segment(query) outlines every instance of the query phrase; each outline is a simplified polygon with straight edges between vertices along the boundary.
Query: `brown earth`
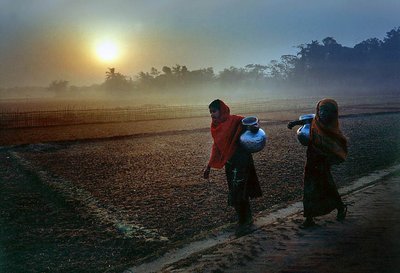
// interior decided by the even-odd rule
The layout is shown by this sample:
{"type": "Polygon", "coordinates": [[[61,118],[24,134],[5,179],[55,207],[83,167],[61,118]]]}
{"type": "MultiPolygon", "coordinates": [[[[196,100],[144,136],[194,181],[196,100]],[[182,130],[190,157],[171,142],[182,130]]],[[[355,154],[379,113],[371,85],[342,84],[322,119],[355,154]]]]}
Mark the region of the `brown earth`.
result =
{"type": "MultiPolygon", "coordinates": [[[[207,127],[209,123],[209,118],[198,118],[129,124],[115,124],[75,127],[23,129],[13,137],[7,136],[10,132],[2,132],[2,140],[14,138],[16,145],[21,140],[31,142],[80,138],[87,139],[79,141],[39,143],[27,145],[4,147],[0,150],[1,163],[0,236],[0,272],[120,272],[125,268],[155,257],[169,249],[208,235],[218,230],[231,228],[236,219],[234,212],[226,203],[227,191],[223,170],[213,170],[209,182],[201,178],[202,170],[208,159],[212,141],[207,127]],[[103,137],[110,137],[116,133],[129,136],[89,140],[94,134],[99,135],[103,137]]],[[[373,107],[350,107],[342,110],[341,126],[349,141],[349,158],[345,163],[334,168],[334,175],[339,187],[349,184],[356,178],[399,161],[400,147],[400,115],[395,108],[393,113],[381,113],[386,109],[380,105],[373,107]],[[379,112],[373,115],[354,115],[364,113],[379,112]]],[[[269,137],[266,149],[253,155],[264,196],[251,202],[255,213],[300,200],[302,192],[301,181],[305,157],[305,148],[297,143],[294,130],[287,130],[285,121],[298,116],[299,112],[273,112],[259,115],[262,125],[269,137]]]]}
{"type": "MultiPolygon", "coordinates": [[[[142,136],[149,134],[167,132],[190,131],[198,129],[208,130],[210,123],[210,119],[207,114],[203,117],[199,117],[143,121],[123,122],[73,125],[8,129],[0,128],[0,146],[16,145],[38,143],[60,141],[69,141],[93,139],[118,137],[119,136],[131,136],[135,135],[142,136]]],[[[296,105],[292,102],[291,104],[279,106],[274,106],[278,109],[284,109],[257,113],[242,113],[242,115],[257,115],[262,123],[272,123],[297,119],[301,115],[307,113],[312,113],[315,111],[314,107],[305,107],[304,104],[296,105]],[[288,106],[297,110],[285,110],[288,106]]],[[[396,112],[400,111],[400,102],[398,98],[378,104],[372,102],[365,104],[360,104],[350,101],[339,109],[342,116],[364,113],[377,113],[396,112]]]]}

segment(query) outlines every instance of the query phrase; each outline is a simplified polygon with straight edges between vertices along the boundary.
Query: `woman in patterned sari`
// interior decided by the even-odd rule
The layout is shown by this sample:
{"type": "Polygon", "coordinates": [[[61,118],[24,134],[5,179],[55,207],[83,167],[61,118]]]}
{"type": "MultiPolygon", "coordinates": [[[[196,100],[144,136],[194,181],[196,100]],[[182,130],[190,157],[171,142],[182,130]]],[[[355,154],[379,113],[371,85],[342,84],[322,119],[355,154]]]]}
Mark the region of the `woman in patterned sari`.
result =
{"type": "Polygon", "coordinates": [[[222,100],[214,100],[209,106],[212,121],[211,126],[211,134],[213,138],[213,144],[210,159],[203,175],[205,179],[209,178],[211,168],[222,169],[224,166],[229,190],[228,199],[228,205],[233,206],[237,213],[239,226],[236,234],[243,233],[253,222],[249,199],[261,196],[261,190],[255,169],[253,159],[251,153],[246,152],[239,144],[239,138],[244,129],[241,121],[244,117],[236,115],[231,115],[229,107],[222,100]]]}
{"type": "MultiPolygon", "coordinates": [[[[331,174],[331,165],[338,164],[344,161],[347,156],[347,140],[339,129],[338,114],[338,106],[335,100],[331,99],[323,99],[317,103],[315,118],[312,120],[310,134],[310,142],[307,149],[307,160],[304,173],[304,190],[303,201],[305,221],[301,227],[307,227],[315,225],[313,218],[319,216],[327,214],[337,208],[337,220],[341,221],[345,218],[347,210],[347,206],[343,203],[331,174]]],[[[302,125],[302,121],[293,121],[288,124],[289,129],[296,125],[302,125]]]]}

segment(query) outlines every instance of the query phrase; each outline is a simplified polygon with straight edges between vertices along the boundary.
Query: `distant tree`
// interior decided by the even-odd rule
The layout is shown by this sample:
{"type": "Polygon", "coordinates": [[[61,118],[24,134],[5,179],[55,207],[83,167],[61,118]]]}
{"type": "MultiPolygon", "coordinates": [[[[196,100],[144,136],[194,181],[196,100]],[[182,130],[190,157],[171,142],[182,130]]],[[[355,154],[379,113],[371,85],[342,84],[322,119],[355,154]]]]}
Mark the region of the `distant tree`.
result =
{"type": "Polygon", "coordinates": [[[396,28],[391,30],[392,31],[387,32],[386,36],[383,41],[382,47],[386,50],[393,51],[398,54],[400,53],[400,28],[399,26],[396,30],[396,28]]]}
{"type": "Polygon", "coordinates": [[[162,73],[155,68],[153,66],[150,71],[150,75],[154,78],[155,78],[161,74],[162,73]]]}
{"type": "Polygon", "coordinates": [[[275,88],[290,87],[285,90],[311,90],[314,94],[320,90],[346,89],[373,88],[399,89],[400,83],[400,26],[388,32],[383,41],[376,38],[371,38],[361,42],[352,48],[343,46],[332,37],[326,37],[321,42],[314,40],[306,44],[299,45],[297,55],[282,55],[280,60],[273,60],[268,64],[249,64],[242,68],[233,66],[224,69],[215,75],[212,67],[190,71],[185,65],[177,64],[171,67],[163,66],[161,70],[152,67],[149,72],[140,72],[137,76],[137,81],[133,83],[132,80],[110,68],[106,73],[106,80],[104,84],[110,89],[115,90],[134,87],[143,90],[165,91],[179,89],[190,90],[189,86],[207,83],[220,83],[233,88],[237,87],[241,89],[245,88],[262,90],[275,88]]]}
{"type": "Polygon", "coordinates": [[[294,55],[282,55],[281,58],[281,62],[283,66],[282,68],[283,78],[287,80],[291,80],[293,78],[295,71],[296,66],[298,61],[298,58],[294,55]]]}
{"type": "Polygon", "coordinates": [[[247,73],[245,68],[239,68],[232,66],[230,68],[226,68],[218,74],[218,78],[221,83],[226,84],[236,84],[241,81],[245,79],[247,73]]]}
{"type": "Polygon", "coordinates": [[[106,90],[107,91],[118,94],[118,93],[125,92],[132,90],[133,86],[133,84],[132,79],[131,79],[124,75],[118,72],[115,72],[115,68],[108,68],[108,72],[107,70],[105,74],[106,74],[105,81],[103,85],[106,90]]]}
{"type": "Polygon", "coordinates": [[[364,55],[374,53],[372,52],[376,52],[381,48],[382,44],[382,41],[376,38],[370,38],[354,46],[355,51],[359,53],[364,55]]]}
{"type": "Polygon", "coordinates": [[[183,87],[181,86],[183,86],[187,85],[189,82],[189,73],[190,73],[186,66],[177,64],[177,65],[172,68],[175,80],[175,85],[183,87]]]}
{"type": "Polygon", "coordinates": [[[386,36],[383,41],[382,46],[381,67],[380,65],[381,71],[380,76],[384,81],[388,89],[394,89],[399,87],[400,81],[400,27],[399,27],[387,32],[386,36]]]}
{"type": "Polygon", "coordinates": [[[263,79],[266,77],[266,73],[265,71],[267,70],[268,66],[263,65],[259,64],[249,64],[245,66],[246,72],[247,72],[249,77],[256,80],[263,79]]]}
{"type": "Polygon", "coordinates": [[[150,72],[140,72],[137,77],[138,78],[139,88],[145,90],[166,90],[170,88],[181,88],[186,87],[191,84],[197,84],[209,82],[214,80],[215,78],[214,72],[212,68],[201,69],[197,70],[191,71],[185,65],[181,65],[177,64],[171,68],[167,66],[163,66],[161,71],[164,73],[160,73],[155,67],[151,68],[150,72]]]}
{"type": "Polygon", "coordinates": [[[300,63],[303,67],[303,71],[305,74],[310,73],[319,69],[320,66],[325,57],[324,55],[323,45],[321,45],[318,41],[314,40],[310,43],[305,45],[299,45],[300,51],[298,54],[300,56],[300,60],[299,65],[300,63]]]}
{"type": "Polygon", "coordinates": [[[168,75],[166,76],[172,75],[172,71],[170,67],[166,66],[164,66],[162,68],[162,72],[166,75],[168,75]]]}
{"type": "Polygon", "coordinates": [[[194,83],[198,84],[203,83],[209,83],[214,81],[215,79],[215,75],[212,67],[209,67],[209,68],[194,70],[188,72],[186,77],[190,83],[194,83]]]}
{"type": "Polygon", "coordinates": [[[327,37],[322,40],[323,45],[327,47],[340,47],[340,46],[337,42],[333,37],[327,37]]]}
{"type": "Polygon", "coordinates": [[[267,75],[272,79],[276,81],[281,81],[285,79],[284,69],[284,65],[276,60],[271,60],[269,64],[268,66],[267,64],[267,75]]]}
{"type": "Polygon", "coordinates": [[[177,76],[180,76],[185,74],[188,73],[188,70],[186,66],[182,66],[178,64],[176,64],[176,65],[172,67],[172,73],[177,76]]]}
{"type": "Polygon", "coordinates": [[[327,37],[322,40],[323,47],[321,47],[322,52],[323,50],[325,64],[331,65],[340,59],[342,53],[342,45],[338,44],[336,40],[331,37],[327,37]]]}
{"type": "Polygon", "coordinates": [[[294,73],[296,65],[298,60],[296,56],[292,55],[282,55],[279,63],[277,60],[272,60],[269,65],[266,66],[266,74],[268,77],[276,82],[277,81],[291,80],[294,76],[294,73]]]}
{"type": "Polygon", "coordinates": [[[139,71],[137,78],[138,78],[138,82],[142,89],[143,88],[147,88],[151,87],[152,84],[154,80],[154,76],[151,74],[150,73],[141,71],[140,73],[139,71]]]}
{"type": "Polygon", "coordinates": [[[69,82],[65,80],[55,80],[51,82],[47,88],[50,91],[55,93],[57,97],[58,96],[65,96],[67,95],[68,87],[69,82]]]}
{"type": "Polygon", "coordinates": [[[108,71],[106,71],[106,80],[111,80],[116,77],[115,68],[108,68],[108,71]]]}

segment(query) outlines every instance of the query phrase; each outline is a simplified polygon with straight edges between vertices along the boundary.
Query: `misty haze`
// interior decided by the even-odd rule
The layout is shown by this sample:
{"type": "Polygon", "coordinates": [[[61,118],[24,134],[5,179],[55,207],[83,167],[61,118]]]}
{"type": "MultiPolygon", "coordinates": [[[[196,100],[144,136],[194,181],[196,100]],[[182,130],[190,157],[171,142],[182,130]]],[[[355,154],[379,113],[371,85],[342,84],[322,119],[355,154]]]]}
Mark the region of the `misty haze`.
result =
{"type": "Polygon", "coordinates": [[[334,1],[256,1],[178,1],[52,1],[0,0],[0,272],[258,272],[309,272],[386,272],[395,273],[400,259],[398,183],[400,166],[400,50],[399,1],[367,2],[338,0],[334,1]],[[301,143],[299,135],[309,125],[309,139],[324,140],[328,133],[337,137],[339,131],[346,155],[339,165],[324,158],[325,150],[315,158],[329,173],[347,208],[340,220],[332,213],[315,217],[316,225],[307,230],[302,230],[305,171],[307,166],[313,144],[301,143]],[[234,157],[228,158],[222,170],[211,166],[211,159],[219,157],[215,134],[219,127],[230,133],[218,140],[224,143],[234,135],[234,155],[245,146],[239,139],[246,133],[264,133],[264,145],[261,150],[245,153],[237,161],[252,162],[252,176],[255,171],[262,195],[246,203],[252,209],[252,219],[246,219],[249,228],[242,234],[241,209],[231,206],[231,187],[226,166],[230,168],[236,182],[245,181],[238,176],[244,167],[231,167],[234,157]],[[322,122],[319,104],[326,97],[336,101],[334,127],[314,127],[322,122]],[[236,125],[219,126],[235,115],[236,125]],[[248,117],[257,124],[243,124],[244,117],[248,117]],[[208,107],[216,99],[222,100],[217,107],[208,107]],[[303,116],[313,117],[305,124],[303,116]]]}
{"type": "MultiPolygon", "coordinates": [[[[320,42],[315,40],[311,42],[297,46],[298,50],[297,55],[284,55],[278,60],[273,60],[266,64],[249,64],[244,67],[230,67],[216,73],[212,67],[193,70],[184,65],[164,66],[160,69],[152,67],[149,72],[141,72],[133,77],[120,71],[113,66],[104,70],[104,82],[87,86],[76,86],[65,79],[55,79],[46,87],[17,87],[0,89],[0,93],[4,103],[4,99],[32,99],[32,102],[42,99],[49,103],[49,107],[54,109],[51,104],[59,105],[60,110],[70,107],[87,108],[100,107],[121,107],[138,106],[146,104],[157,105],[206,105],[210,99],[218,97],[235,102],[241,102],[314,96],[325,96],[331,94],[339,96],[392,95],[398,95],[400,83],[400,27],[388,31],[384,39],[370,38],[351,47],[343,46],[330,36],[320,42]]],[[[48,110],[45,106],[41,104],[42,110],[48,110]]],[[[22,106],[17,110],[24,110],[22,106]]]]}

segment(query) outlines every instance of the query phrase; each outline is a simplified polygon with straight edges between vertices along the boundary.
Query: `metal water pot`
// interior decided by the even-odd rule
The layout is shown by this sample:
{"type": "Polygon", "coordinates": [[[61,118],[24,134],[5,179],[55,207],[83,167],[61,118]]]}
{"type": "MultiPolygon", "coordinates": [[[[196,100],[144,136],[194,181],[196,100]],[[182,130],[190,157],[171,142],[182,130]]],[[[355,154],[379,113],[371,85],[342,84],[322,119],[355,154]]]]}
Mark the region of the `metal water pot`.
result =
{"type": "Polygon", "coordinates": [[[303,120],[307,123],[303,125],[297,130],[297,138],[300,143],[305,146],[308,146],[310,141],[310,132],[312,119],[315,117],[315,114],[308,114],[304,115],[299,116],[299,120],[303,120]]]}
{"type": "Polygon", "coordinates": [[[245,148],[245,150],[249,152],[250,153],[255,153],[260,151],[264,148],[266,143],[267,137],[266,133],[261,129],[259,128],[258,119],[258,118],[254,116],[250,116],[243,119],[242,120],[242,124],[245,126],[246,130],[240,137],[240,142],[241,146],[245,148]]]}

